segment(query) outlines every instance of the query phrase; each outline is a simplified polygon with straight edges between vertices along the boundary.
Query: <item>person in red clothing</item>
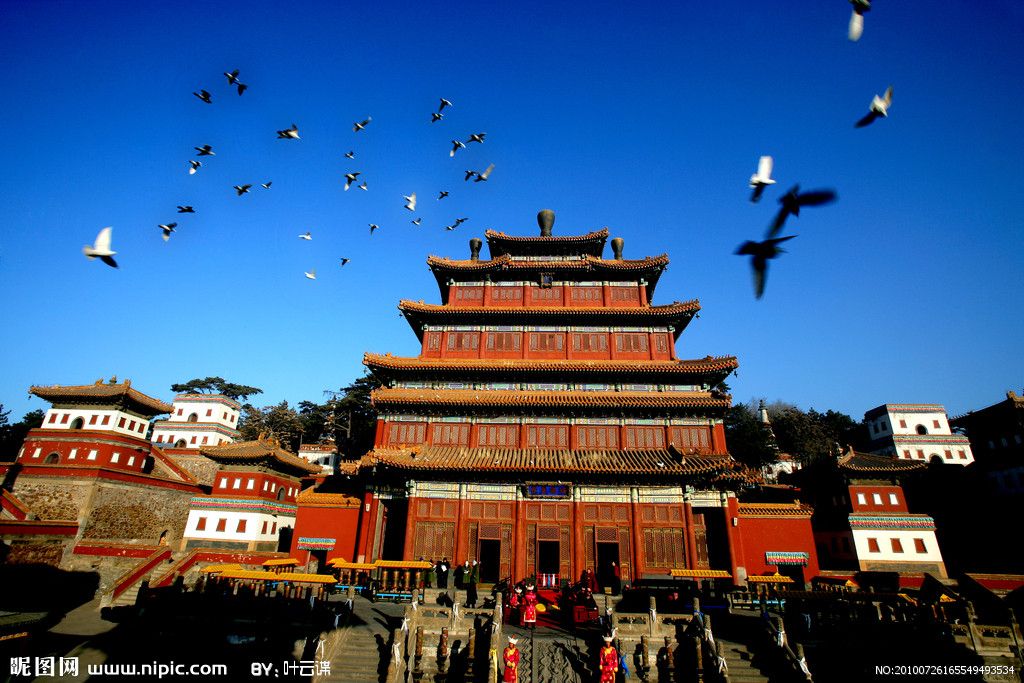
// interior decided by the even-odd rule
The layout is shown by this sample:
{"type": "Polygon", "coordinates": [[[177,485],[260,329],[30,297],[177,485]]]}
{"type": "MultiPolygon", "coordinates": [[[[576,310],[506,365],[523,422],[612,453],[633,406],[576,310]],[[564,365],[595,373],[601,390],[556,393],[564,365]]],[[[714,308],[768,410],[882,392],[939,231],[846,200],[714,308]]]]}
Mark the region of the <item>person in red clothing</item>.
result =
{"type": "Polygon", "coordinates": [[[523,616],[523,624],[531,629],[535,628],[537,611],[536,608],[538,600],[534,585],[530,584],[527,587],[523,597],[524,605],[522,612],[523,616]]]}
{"type": "Polygon", "coordinates": [[[503,652],[503,657],[505,666],[503,679],[504,683],[518,683],[518,669],[520,654],[516,646],[518,639],[514,636],[508,636],[509,644],[503,652]]]}
{"type": "Polygon", "coordinates": [[[599,663],[601,674],[601,683],[615,683],[615,677],[618,670],[619,662],[619,658],[616,649],[612,645],[612,636],[608,635],[603,637],[605,645],[600,649],[599,663]]]}
{"type": "Polygon", "coordinates": [[[621,573],[620,568],[617,563],[613,562],[611,563],[612,577],[612,595],[618,595],[621,593],[621,573]]]}

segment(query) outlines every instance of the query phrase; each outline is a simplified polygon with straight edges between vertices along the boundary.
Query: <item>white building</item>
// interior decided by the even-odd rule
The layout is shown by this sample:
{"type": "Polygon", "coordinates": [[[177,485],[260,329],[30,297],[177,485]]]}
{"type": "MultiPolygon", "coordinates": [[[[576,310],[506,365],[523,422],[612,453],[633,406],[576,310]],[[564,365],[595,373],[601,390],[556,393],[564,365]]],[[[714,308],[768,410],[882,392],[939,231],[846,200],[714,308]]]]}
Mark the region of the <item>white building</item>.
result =
{"type": "Polygon", "coordinates": [[[898,459],[931,462],[935,460],[948,464],[967,465],[974,461],[968,437],[951,433],[949,421],[943,406],[935,404],[884,404],[865,413],[864,420],[868,427],[872,440],[863,450],[868,453],[886,455],[898,459]]]}
{"type": "Polygon", "coordinates": [[[181,394],[175,397],[169,419],[155,423],[152,438],[153,443],[167,447],[199,449],[204,446],[215,446],[224,443],[231,443],[240,439],[237,425],[242,406],[236,401],[221,394],[181,394]]]}
{"type": "Polygon", "coordinates": [[[338,454],[336,446],[332,443],[325,444],[306,444],[300,445],[297,455],[302,458],[315,465],[319,465],[322,469],[322,473],[328,475],[333,473],[337,462],[338,454]]]}

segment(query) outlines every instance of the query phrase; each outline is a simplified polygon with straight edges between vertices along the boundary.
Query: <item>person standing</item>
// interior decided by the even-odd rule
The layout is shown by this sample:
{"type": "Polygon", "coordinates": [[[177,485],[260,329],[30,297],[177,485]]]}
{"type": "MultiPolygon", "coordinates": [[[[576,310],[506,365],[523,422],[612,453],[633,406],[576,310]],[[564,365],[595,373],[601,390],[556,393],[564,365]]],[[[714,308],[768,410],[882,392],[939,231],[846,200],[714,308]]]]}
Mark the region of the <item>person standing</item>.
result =
{"type": "Polygon", "coordinates": [[[607,635],[603,637],[604,645],[600,650],[599,661],[601,676],[601,683],[615,683],[615,679],[619,666],[619,658],[616,650],[612,645],[613,636],[607,635]]]}
{"type": "Polygon", "coordinates": [[[466,583],[467,595],[466,606],[475,608],[478,597],[477,592],[477,584],[479,581],[479,565],[477,560],[473,560],[472,565],[469,571],[468,580],[466,583]]]}
{"type": "Polygon", "coordinates": [[[448,586],[449,565],[448,562],[447,557],[443,557],[442,561],[437,565],[438,589],[447,590],[448,586]]]}
{"type": "Polygon", "coordinates": [[[505,649],[503,653],[504,664],[505,666],[503,678],[503,683],[518,683],[518,669],[520,654],[517,648],[517,639],[514,635],[508,637],[509,644],[505,649]]]}
{"type": "Polygon", "coordinates": [[[612,575],[612,595],[618,595],[621,593],[621,574],[619,566],[614,562],[611,563],[612,575]]]}
{"type": "Polygon", "coordinates": [[[528,584],[523,598],[524,602],[523,613],[523,625],[531,629],[535,629],[537,609],[536,608],[538,599],[535,588],[532,584],[528,584]]]}

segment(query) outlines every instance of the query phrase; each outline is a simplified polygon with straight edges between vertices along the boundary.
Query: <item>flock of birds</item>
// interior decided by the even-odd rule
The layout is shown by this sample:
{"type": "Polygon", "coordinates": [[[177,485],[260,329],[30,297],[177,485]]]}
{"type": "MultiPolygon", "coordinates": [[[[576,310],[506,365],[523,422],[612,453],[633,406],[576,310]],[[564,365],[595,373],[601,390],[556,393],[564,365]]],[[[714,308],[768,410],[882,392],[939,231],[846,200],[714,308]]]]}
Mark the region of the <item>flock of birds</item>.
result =
{"type": "MultiPolygon", "coordinates": [[[[799,185],[794,185],[779,201],[781,207],[770,225],[763,241],[746,241],[736,250],[735,255],[746,255],[751,257],[755,295],[759,299],[763,296],[767,274],[768,261],[785,252],[779,245],[797,236],[795,235],[779,237],[789,215],[798,216],[802,206],[821,206],[835,201],[839,197],[833,189],[824,189],[801,193],[799,185]]],[[[751,203],[757,203],[766,187],[777,182],[771,178],[774,159],[770,156],[761,156],[756,173],[751,176],[749,184],[753,191],[750,199],[751,203]]],[[[857,128],[867,126],[880,117],[887,117],[892,101],[893,90],[891,84],[883,95],[875,95],[869,107],[869,112],[853,125],[857,128]]],[[[870,9],[870,0],[849,0],[853,7],[848,33],[849,41],[857,42],[863,33],[863,14],[870,9]]]]}
{"type": "MultiPolygon", "coordinates": [[[[117,252],[112,250],[112,227],[106,227],[99,232],[92,245],[83,246],[83,254],[91,260],[98,258],[111,267],[119,268],[113,257],[117,252]]],[[[465,182],[473,178],[475,182],[487,181],[495,165],[491,164],[483,171],[465,170],[465,182]]],[[[239,69],[232,72],[223,72],[230,86],[235,86],[240,97],[249,87],[238,80],[239,69]]],[[[486,133],[472,134],[463,142],[452,140],[454,146],[450,153],[452,157],[459,148],[465,148],[467,143],[474,142],[483,144],[486,133]]],[[[299,140],[298,126],[293,123],[291,127],[277,131],[277,139],[299,140]]],[[[432,113],[430,124],[444,119],[443,109],[454,106],[449,100],[440,97],[440,105],[437,111],[432,113]]],[[[158,225],[164,241],[169,241],[172,232],[176,232],[177,221],[158,225]]],[[[197,157],[216,156],[210,144],[194,147],[197,157]]],[[[358,181],[361,171],[344,173],[346,191],[358,181]]],[[[404,208],[410,211],[416,211],[417,197],[414,192],[402,198],[406,200],[404,208]]],[[[192,93],[204,103],[212,104],[213,96],[205,89],[192,93]]],[[[204,164],[197,159],[191,159],[188,173],[193,176],[204,164]]],[[[248,193],[253,184],[233,185],[238,197],[248,193]]],[[[364,121],[353,123],[353,131],[357,133],[365,128],[373,119],[368,116],[364,121]]],[[[443,229],[449,231],[454,230],[469,218],[459,218],[443,229]]],[[[192,205],[178,205],[178,213],[196,213],[192,205]]],[[[297,236],[306,241],[313,240],[312,233],[308,231],[297,236]]],[[[303,274],[309,279],[316,279],[315,268],[303,274]]],[[[437,201],[449,196],[448,191],[440,190],[437,201]]],[[[350,160],[355,158],[354,149],[343,155],[350,160]]],[[[380,225],[372,223],[369,225],[371,236],[380,225]]],[[[364,180],[358,189],[368,190],[368,183],[364,180]]],[[[410,221],[418,227],[422,220],[418,217],[410,221]]],[[[340,266],[345,266],[351,259],[342,257],[340,266]]],[[[270,189],[272,181],[260,184],[265,189],[270,189]]]]}

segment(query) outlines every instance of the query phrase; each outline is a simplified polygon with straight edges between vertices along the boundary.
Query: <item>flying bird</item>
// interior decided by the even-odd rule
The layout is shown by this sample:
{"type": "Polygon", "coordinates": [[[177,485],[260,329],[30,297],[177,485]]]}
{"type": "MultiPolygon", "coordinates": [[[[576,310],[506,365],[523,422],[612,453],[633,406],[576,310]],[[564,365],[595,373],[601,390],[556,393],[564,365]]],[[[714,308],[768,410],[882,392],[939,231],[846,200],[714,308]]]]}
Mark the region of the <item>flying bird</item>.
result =
{"type": "Polygon", "coordinates": [[[480,134],[472,134],[468,140],[466,141],[467,143],[472,142],[484,143],[484,137],[487,133],[482,133],[480,134]]]}
{"type": "Polygon", "coordinates": [[[773,166],[773,160],[771,156],[760,156],[757,172],[751,176],[749,186],[754,188],[750,201],[755,204],[759,199],[764,189],[767,185],[774,184],[776,181],[770,178],[773,166]]]}
{"type": "Polygon", "coordinates": [[[247,184],[242,186],[232,186],[236,189],[238,196],[240,196],[248,192],[252,185],[251,184],[247,184]]]}
{"type": "Polygon", "coordinates": [[[237,77],[239,73],[239,69],[237,69],[230,73],[224,71],[224,75],[228,78],[228,84],[231,85],[238,83],[237,77]]]}
{"type": "Polygon", "coordinates": [[[189,175],[194,174],[199,167],[203,165],[200,161],[190,160],[189,162],[191,166],[189,170],[189,175]]]}
{"type": "Polygon", "coordinates": [[[311,232],[307,232],[306,234],[297,236],[305,240],[310,240],[312,239],[311,234],[311,232]]]}
{"type": "Polygon", "coordinates": [[[295,123],[290,129],[281,130],[277,131],[278,139],[300,139],[297,131],[297,127],[295,123]]]}
{"type": "Polygon", "coordinates": [[[177,222],[167,224],[160,224],[158,227],[163,230],[163,239],[165,242],[169,241],[170,233],[176,231],[173,229],[177,226],[177,222]]]}
{"type": "Polygon", "coordinates": [[[452,140],[453,148],[450,153],[450,156],[453,157],[458,148],[465,148],[465,144],[459,141],[452,140]]]}
{"type": "Polygon", "coordinates": [[[432,113],[432,118],[431,123],[435,122],[439,120],[443,119],[443,114],[437,113],[432,113]]]}
{"type": "Polygon", "coordinates": [[[494,164],[491,164],[484,172],[480,173],[476,173],[476,177],[473,182],[487,181],[489,175],[494,168],[494,164]]]}
{"type": "Polygon", "coordinates": [[[478,175],[478,172],[469,170],[465,171],[466,175],[464,179],[466,181],[467,181],[475,175],[478,175]]]}
{"type": "Polygon", "coordinates": [[[248,86],[239,82],[238,84],[237,82],[238,94],[241,96],[244,91],[248,88],[248,86]]]}
{"type": "Polygon", "coordinates": [[[354,151],[347,152],[344,156],[351,159],[354,159],[354,151]]]}
{"type": "Polygon", "coordinates": [[[443,98],[440,98],[441,105],[440,106],[438,110],[438,114],[442,111],[445,106],[453,106],[451,102],[443,98]]]}
{"type": "Polygon", "coordinates": [[[870,10],[870,0],[850,0],[853,8],[848,30],[848,37],[850,41],[855,42],[861,37],[863,30],[863,14],[870,10]]]}
{"type": "Polygon", "coordinates": [[[315,269],[311,269],[311,271],[307,273],[304,273],[305,277],[309,279],[316,279],[315,273],[315,269]]]}
{"type": "Polygon", "coordinates": [[[456,226],[447,226],[446,225],[445,230],[452,231],[456,229],[456,226]]]}
{"type": "Polygon", "coordinates": [[[834,202],[837,198],[837,193],[833,190],[820,190],[799,194],[799,185],[795,185],[786,195],[778,200],[782,206],[765,237],[773,238],[780,232],[787,218],[791,214],[798,217],[801,206],[816,206],[834,202]]]}
{"type": "Polygon", "coordinates": [[[407,204],[405,204],[405,208],[411,211],[415,210],[416,200],[416,194],[415,192],[408,196],[403,196],[407,200],[407,204]]]}
{"type": "Polygon", "coordinates": [[[379,226],[371,223],[370,225],[369,223],[370,231],[371,236],[373,233],[379,226]]]}
{"type": "Polygon", "coordinates": [[[193,213],[195,212],[192,206],[178,206],[177,209],[178,209],[178,213],[193,213]]]}
{"type": "Polygon", "coordinates": [[[200,147],[194,147],[198,152],[197,156],[210,155],[216,155],[211,150],[211,146],[207,144],[200,147]]]}
{"type": "Polygon", "coordinates": [[[192,93],[197,97],[206,103],[212,103],[211,97],[209,91],[202,90],[198,93],[192,93]]]}
{"type": "Polygon", "coordinates": [[[341,257],[343,258],[339,259],[341,260],[341,267],[344,267],[350,260],[351,259],[341,257]]]}
{"type": "Polygon", "coordinates": [[[871,103],[869,113],[859,120],[855,125],[856,128],[867,126],[880,116],[887,117],[887,111],[892,102],[893,89],[890,84],[883,96],[875,95],[871,103]]]}
{"type": "Polygon", "coordinates": [[[440,191],[440,195],[437,199],[438,201],[443,198],[449,195],[449,191],[440,191]]]}
{"type": "Polygon", "coordinates": [[[361,123],[354,123],[354,132],[358,132],[359,130],[363,130],[367,124],[371,121],[371,117],[369,117],[361,123]]]}
{"type": "Polygon", "coordinates": [[[349,173],[345,174],[346,181],[347,181],[344,189],[347,191],[353,182],[355,182],[357,177],[362,172],[356,172],[354,173],[349,173]]]}
{"type": "Polygon", "coordinates": [[[468,221],[468,218],[460,218],[455,221],[455,225],[456,227],[462,223],[468,221]]]}
{"type": "Polygon", "coordinates": [[[112,256],[118,252],[110,250],[112,231],[112,227],[106,227],[100,231],[95,240],[94,245],[85,245],[82,250],[84,255],[91,260],[99,258],[110,267],[119,268],[112,256]]]}
{"type": "Polygon", "coordinates": [[[266,188],[264,189],[269,189],[273,181],[269,181],[266,183],[261,183],[261,187],[266,188]]]}
{"type": "Polygon", "coordinates": [[[364,183],[359,186],[358,187],[363,190],[366,191],[368,190],[367,182],[365,180],[364,183]]]}
{"type": "Polygon", "coordinates": [[[767,271],[767,261],[785,252],[776,245],[797,236],[793,235],[774,239],[770,239],[760,242],[747,241],[739,247],[735,253],[737,255],[748,255],[752,256],[753,275],[756,299],[760,299],[763,295],[767,271]]]}
{"type": "Polygon", "coordinates": [[[413,224],[419,226],[421,221],[421,218],[417,218],[417,219],[411,221],[413,224]]]}

